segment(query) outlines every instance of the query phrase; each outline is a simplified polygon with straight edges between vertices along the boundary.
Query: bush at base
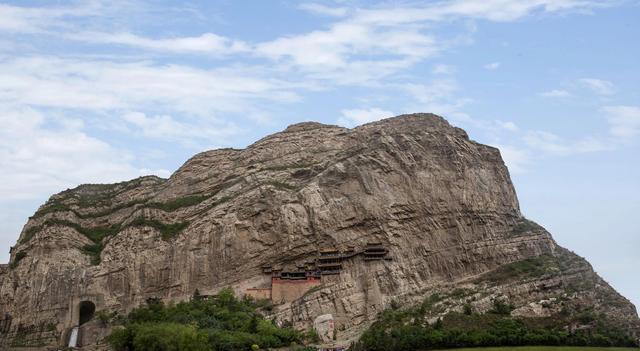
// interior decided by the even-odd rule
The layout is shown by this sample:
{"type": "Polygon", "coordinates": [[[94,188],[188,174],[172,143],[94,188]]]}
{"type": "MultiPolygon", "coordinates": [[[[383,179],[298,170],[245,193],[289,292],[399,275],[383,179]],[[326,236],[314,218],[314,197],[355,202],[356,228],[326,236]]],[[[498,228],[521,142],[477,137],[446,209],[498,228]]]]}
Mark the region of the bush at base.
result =
{"type": "Polygon", "coordinates": [[[290,328],[282,328],[263,318],[256,310],[260,304],[252,299],[237,299],[230,289],[225,289],[215,296],[207,298],[196,296],[189,302],[182,302],[175,305],[164,305],[161,301],[154,299],[148,301],[146,306],[133,310],[126,319],[121,327],[115,329],[108,340],[115,351],[150,351],[183,350],[189,351],[212,350],[221,351],[250,350],[256,346],[263,349],[288,346],[292,343],[302,343],[303,333],[290,328]]]}

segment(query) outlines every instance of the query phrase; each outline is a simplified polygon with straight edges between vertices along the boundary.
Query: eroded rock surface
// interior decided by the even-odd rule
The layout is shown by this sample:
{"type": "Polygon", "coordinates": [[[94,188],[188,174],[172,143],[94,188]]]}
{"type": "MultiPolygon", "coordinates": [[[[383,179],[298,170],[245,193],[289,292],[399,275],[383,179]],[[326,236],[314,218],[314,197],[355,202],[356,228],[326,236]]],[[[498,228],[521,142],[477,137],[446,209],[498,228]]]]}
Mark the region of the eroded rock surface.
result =
{"type": "MultiPolygon", "coordinates": [[[[634,306],[594,273],[588,262],[559,247],[545,229],[523,219],[508,172],[497,149],[471,141],[463,130],[450,126],[443,118],[430,114],[403,115],[350,129],[316,123],[302,123],[265,138],[242,150],[226,149],[203,152],[190,159],[167,180],[150,176],[114,185],[85,185],[52,196],[26,224],[12,253],[11,265],[0,268],[0,345],[63,345],[71,328],[80,323],[79,306],[84,300],[95,304],[97,311],[116,311],[123,315],[153,296],[167,300],[186,300],[196,292],[207,295],[231,285],[240,295],[249,289],[269,287],[272,278],[263,267],[293,270],[315,260],[322,248],[334,248],[343,252],[372,243],[384,245],[390,259],[368,261],[357,255],[343,262],[339,274],[320,277],[322,282],[293,301],[276,301],[272,316],[309,330],[318,316],[332,314],[338,341],[356,338],[390,303],[413,304],[436,291],[449,297],[442,311],[461,310],[467,296],[473,296],[473,309],[486,312],[495,298],[506,298],[515,306],[514,315],[545,316],[588,308],[607,316],[632,333],[640,326],[634,306]],[[525,273],[508,268],[529,259],[543,270],[525,273]]],[[[93,319],[83,336],[84,345],[98,342],[109,328],[93,319]]]]}

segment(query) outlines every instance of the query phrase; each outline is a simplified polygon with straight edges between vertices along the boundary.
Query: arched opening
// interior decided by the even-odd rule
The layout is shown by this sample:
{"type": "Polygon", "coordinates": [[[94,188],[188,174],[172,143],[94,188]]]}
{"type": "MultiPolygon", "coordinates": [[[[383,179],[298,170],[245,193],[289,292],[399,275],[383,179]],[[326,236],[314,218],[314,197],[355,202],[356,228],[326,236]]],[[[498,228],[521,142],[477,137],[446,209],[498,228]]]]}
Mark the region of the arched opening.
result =
{"type": "Polygon", "coordinates": [[[95,313],[96,307],[94,303],[90,301],[81,301],[79,307],[79,326],[80,326],[89,321],[92,319],[95,313]]]}

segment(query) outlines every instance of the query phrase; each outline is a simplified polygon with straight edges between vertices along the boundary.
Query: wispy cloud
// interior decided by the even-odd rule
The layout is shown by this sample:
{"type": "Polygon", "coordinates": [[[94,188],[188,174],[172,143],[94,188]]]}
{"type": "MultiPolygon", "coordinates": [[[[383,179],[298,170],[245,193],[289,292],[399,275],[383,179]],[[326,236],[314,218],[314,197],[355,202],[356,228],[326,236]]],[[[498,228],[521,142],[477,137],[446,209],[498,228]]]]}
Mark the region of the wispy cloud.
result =
{"type": "Polygon", "coordinates": [[[305,11],[316,14],[335,17],[342,17],[348,14],[349,9],[346,7],[332,7],[316,3],[304,3],[300,5],[299,4],[299,8],[305,11]]]}
{"type": "Polygon", "coordinates": [[[549,98],[563,98],[570,97],[571,93],[565,90],[559,90],[555,89],[557,90],[552,90],[540,93],[541,96],[549,98]]]}
{"type": "Polygon", "coordinates": [[[565,11],[583,11],[600,7],[605,7],[616,3],[615,1],[575,0],[526,0],[518,1],[492,0],[457,0],[437,2],[422,6],[385,8],[361,10],[358,14],[358,20],[362,22],[375,23],[382,25],[388,25],[404,23],[413,23],[423,21],[441,21],[461,18],[482,19],[500,22],[514,21],[536,12],[553,13],[565,11]]]}
{"type": "Polygon", "coordinates": [[[152,138],[159,139],[163,141],[178,141],[187,146],[197,147],[213,140],[224,140],[229,137],[240,133],[243,130],[232,123],[226,122],[222,122],[217,125],[207,122],[185,122],[177,120],[169,115],[162,115],[148,116],[144,113],[140,112],[129,112],[122,115],[122,120],[127,124],[135,128],[133,132],[148,138],[152,138]]]}
{"type": "Polygon", "coordinates": [[[348,109],[342,110],[342,117],[338,120],[338,124],[346,126],[351,127],[370,122],[393,116],[395,115],[393,112],[379,108],[367,108],[365,109],[348,109]]]}
{"type": "Polygon", "coordinates": [[[335,23],[329,30],[318,31],[287,37],[282,37],[272,41],[261,43],[256,46],[255,53],[261,56],[300,68],[307,72],[313,73],[315,77],[323,78],[344,76],[346,72],[357,72],[356,75],[378,77],[381,68],[388,73],[393,73],[433,54],[438,51],[436,41],[432,36],[422,33],[418,28],[390,28],[366,25],[349,21],[335,23]],[[361,58],[365,53],[368,59],[361,58]],[[338,75],[331,75],[337,71],[338,75]]]}
{"type": "Polygon", "coordinates": [[[494,70],[498,69],[501,65],[501,63],[499,62],[493,62],[491,63],[485,64],[483,67],[487,70],[494,70]]]}
{"type": "Polygon", "coordinates": [[[532,158],[528,150],[512,146],[507,145],[495,144],[494,146],[500,150],[501,155],[511,174],[521,174],[526,173],[529,166],[532,161],[531,158],[532,158]]]}
{"type": "Polygon", "coordinates": [[[68,34],[67,38],[91,43],[110,44],[114,44],[133,47],[140,49],[173,53],[185,53],[213,55],[226,55],[250,51],[250,47],[247,43],[227,38],[211,33],[205,33],[199,36],[191,37],[180,37],[156,39],[141,36],[126,32],[116,33],[92,32],[86,32],[82,33],[68,34]]]}
{"type": "Polygon", "coordinates": [[[610,127],[610,132],[614,137],[626,139],[638,136],[640,136],[640,107],[636,106],[607,106],[602,108],[602,111],[606,114],[610,127]]]}
{"type": "Polygon", "coordinates": [[[167,171],[139,169],[132,165],[136,159],[126,151],[115,148],[105,142],[86,134],[78,123],[62,123],[54,118],[48,118],[36,109],[16,106],[12,107],[3,106],[0,110],[0,122],[3,126],[0,130],[0,167],[4,170],[12,170],[0,173],[0,193],[4,199],[35,199],[49,193],[54,189],[63,189],[83,183],[91,182],[95,183],[121,181],[153,172],[167,175],[167,171]]]}
{"type": "Polygon", "coordinates": [[[495,121],[499,128],[512,132],[516,132],[520,130],[519,129],[517,125],[514,122],[510,121],[505,121],[497,120],[495,121]]]}
{"type": "Polygon", "coordinates": [[[249,107],[261,100],[285,102],[295,101],[296,96],[286,83],[275,79],[260,77],[249,70],[217,69],[210,70],[180,65],[159,65],[146,61],[120,63],[115,61],[66,59],[54,57],[35,56],[0,61],[0,73],[3,78],[0,82],[0,100],[34,106],[94,110],[156,108],[161,107],[165,110],[210,117],[221,111],[234,112],[246,111],[245,107],[249,107]]]}
{"type": "Polygon", "coordinates": [[[615,91],[615,87],[612,82],[600,79],[592,78],[583,78],[579,80],[581,84],[595,93],[601,95],[613,95],[615,91]]]}
{"type": "Polygon", "coordinates": [[[455,73],[456,69],[453,66],[444,64],[438,64],[433,67],[432,72],[432,73],[437,74],[447,75],[455,73]]]}
{"type": "Polygon", "coordinates": [[[588,137],[575,141],[567,141],[558,135],[545,131],[528,131],[524,137],[525,144],[533,149],[547,153],[556,156],[567,156],[576,154],[603,151],[605,150],[609,150],[613,147],[607,141],[594,137],[588,137]]]}

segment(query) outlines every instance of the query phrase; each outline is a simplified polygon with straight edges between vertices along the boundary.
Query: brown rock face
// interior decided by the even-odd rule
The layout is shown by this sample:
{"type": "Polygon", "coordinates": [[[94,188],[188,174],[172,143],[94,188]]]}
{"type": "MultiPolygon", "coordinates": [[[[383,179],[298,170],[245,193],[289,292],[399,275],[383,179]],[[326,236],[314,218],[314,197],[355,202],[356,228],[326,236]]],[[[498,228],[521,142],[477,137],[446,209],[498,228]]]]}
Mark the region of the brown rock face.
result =
{"type": "MultiPolygon", "coordinates": [[[[197,290],[208,295],[230,285],[238,292],[271,296],[273,284],[308,284],[293,295],[279,298],[272,313],[280,321],[290,321],[300,328],[310,328],[316,316],[332,314],[340,341],[357,337],[391,301],[410,304],[434,292],[450,292],[462,288],[476,296],[472,305],[480,311],[489,309],[492,298],[507,298],[515,306],[514,315],[549,316],[569,307],[572,312],[588,307],[603,314],[631,332],[637,331],[640,324],[634,306],[595,274],[587,262],[557,245],[547,231],[522,217],[511,180],[498,150],[472,141],[463,130],[450,126],[443,118],[430,114],[404,115],[351,129],[305,122],[265,138],[243,150],[226,149],[209,151],[194,156],[167,180],[149,176],[114,185],[86,185],[54,195],[25,225],[18,243],[12,250],[11,267],[0,267],[0,348],[17,344],[66,345],[70,329],[87,319],[79,341],[85,345],[96,343],[109,329],[90,317],[91,303],[97,311],[117,311],[124,314],[153,296],[168,300],[186,300],[197,290]],[[337,250],[339,265],[331,269],[318,266],[321,250],[337,250]],[[523,272],[512,268],[524,262],[543,269],[523,272]],[[382,246],[383,256],[368,253],[367,244],[382,246]],[[288,274],[303,273],[297,278],[288,274]]],[[[461,309],[463,303],[452,298],[449,310],[461,309]]]]}

